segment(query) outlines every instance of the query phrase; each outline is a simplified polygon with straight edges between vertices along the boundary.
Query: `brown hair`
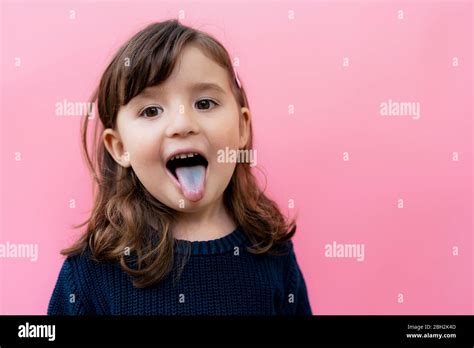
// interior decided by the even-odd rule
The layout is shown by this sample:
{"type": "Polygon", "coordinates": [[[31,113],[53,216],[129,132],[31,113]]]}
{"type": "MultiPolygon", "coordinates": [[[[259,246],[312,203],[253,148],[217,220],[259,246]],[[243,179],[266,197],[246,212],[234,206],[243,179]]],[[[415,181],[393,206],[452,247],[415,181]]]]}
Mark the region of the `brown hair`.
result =
{"type": "MultiPolygon", "coordinates": [[[[94,179],[94,204],[90,218],[75,228],[87,225],[85,233],[69,248],[62,250],[62,255],[73,255],[90,250],[92,258],[96,260],[119,260],[123,270],[133,276],[135,287],[147,287],[160,281],[173,270],[174,258],[174,239],[170,229],[175,218],[175,211],[154,198],[140,182],[131,167],[125,168],[119,165],[106,150],[101,135],[104,129],[115,127],[119,107],[125,105],[147,87],[158,85],[170,76],[184,46],[190,43],[197,45],[208,57],[227,70],[235,99],[241,107],[248,107],[248,101],[242,85],[235,74],[228,52],[217,40],[205,33],[183,25],[175,19],[152,24],[136,34],[119,49],[103,74],[98,87],[91,98],[91,102],[97,103],[100,122],[96,121],[93,137],[92,152],[88,148],[88,126],[89,118],[85,117],[81,127],[83,154],[94,179]],[[128,267],[125,251],[128,247],[136,256],[137,268],[128,267]]],[[[253,244],[246,250],[257,254],[272,252],[274,247],[288,241],[296,232],[295,220],[288,222],[280,212],[275,202],[268,198],[258,186],[248,164],[238,163],[224,194],[225,207],[253,244]]],[[[252,150],[252,129],[250,139],[245,149],[252,150]]]]}

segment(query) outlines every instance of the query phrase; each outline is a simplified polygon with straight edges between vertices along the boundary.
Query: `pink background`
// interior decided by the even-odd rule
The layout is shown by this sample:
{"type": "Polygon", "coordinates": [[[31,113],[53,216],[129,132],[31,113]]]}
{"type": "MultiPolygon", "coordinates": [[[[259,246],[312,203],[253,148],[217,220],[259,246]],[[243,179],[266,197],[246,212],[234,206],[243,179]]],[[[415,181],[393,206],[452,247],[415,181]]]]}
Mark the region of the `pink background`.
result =
{"type": "Polygon", "coordinates": [[[468,1],[374,2],[363,1],[343,2],[193,2],[177,4],[156,1],[84,2],[49,1],[1,2],[1,98],[0,243],[38,243],[39,260],[0,258],[0,314],[44,314],[63,259],[58,253],[80,233],[70,226],[83,221],[91,210],[91,183],[80,153],[79,116],[55,116],[55,104],[63,100],[86,101],[115,51],[127,38],[151,22],[178,17],[180,9],[185,12],[182,22],[215,35],[241,63],[237,70],[249,96],[254,123],[259,165],[267,175],[268,191],[287,214],[298,215],[298,229],[294,244],[315,314],[473,314],[472,161],[472,33],[473,5],[468,1]],[[389,100],[421,103],[421,118],[380,116],[379,104],[389,100]],[[366,257],[362,263],[352,258],[325,258],[325,245],[334,242],[364,244],[366,257]],[[459,161],[451,161],[452,152],[459,152],[459,161]],[[452,57],[458,57],[460,66],[452,67],[452,57]],[[404,199],[404,209],[397,208],[397,199],[404,199]],[[288,209],[289,199],[295,200],[295,209],[288,209]],[[76,10],[76,19],[70,20],[70,10],[76,10]],[[21,58],[21,67],[15,67],[15,57],[21,58]],[[349,67],[343,67],[344,56],[349,58],[349,67]],[[343,161],[343,152],[349,153],[350,161],[343,161]],[[456,245],[460,249],[457,257],[451,251],[456,245]],[[398,10],[404,10],[404,19],[398,19],[398,10]],[[21,161],[15,161],[15,152],[21,152],[21,161]],[[77,207],[69,208],[69,200],[74,199],[77,207]],[[294,105],[294,114],[289,114],[289,104],[294,105]],[[403,294],[403,303],[398,302],[398,294],[403,294]],[[289,10],[294,11],[294,19],[289,18],[289,10]]]}

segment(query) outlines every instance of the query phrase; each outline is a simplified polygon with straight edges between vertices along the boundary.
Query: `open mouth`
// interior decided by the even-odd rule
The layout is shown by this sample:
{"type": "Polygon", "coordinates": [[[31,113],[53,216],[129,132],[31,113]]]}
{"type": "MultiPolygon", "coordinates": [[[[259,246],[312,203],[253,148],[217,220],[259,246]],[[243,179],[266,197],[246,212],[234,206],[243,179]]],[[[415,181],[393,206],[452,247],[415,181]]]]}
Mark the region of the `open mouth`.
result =
{"type": "Polygon", "coordinates": [[[180,167],[186,167],[199,166],[201,165],[207,168],[208,162],[205,157],[197,153],[191,153],[187,154],[179,154],[169,159],[166,164],[167,169],[168,169],[178,181],[179,179],[176,173],[176,169],[180,167]]]}
{"type": "Polygon", "coordinates": [[[187,199],[195,202],[201,199],[204,194],[204,187],[208,164],[207,160],[203,155],[193,152],[191,153],[181,153],[170,158],[166,163],[166,167],[170,174],[175,178],[179,188],[187,199]]]}

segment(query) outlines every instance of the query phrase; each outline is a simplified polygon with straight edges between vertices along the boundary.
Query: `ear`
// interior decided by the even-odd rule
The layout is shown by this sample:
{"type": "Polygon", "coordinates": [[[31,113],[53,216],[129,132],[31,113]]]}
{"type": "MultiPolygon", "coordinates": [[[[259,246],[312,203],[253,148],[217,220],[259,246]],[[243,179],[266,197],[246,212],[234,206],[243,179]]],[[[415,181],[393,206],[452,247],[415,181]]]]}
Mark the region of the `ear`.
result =
{"type": "Polygon", "coordinates": [[[239,129],[240,133],[239,142],[239,147],[240,149],[244,148],[247,144],[250,138],[250,133],[251,115],[250,110],[246,107],[242,107],[240,110],[241,115],[239,123],[239,129]]]}
{"type": "Polygon", "coordinates": [[[124,151],[124,147],[120,136],[117,131],[110,128],[106,128],[103,133],[103,138],[104,144],[107,150],[117,163],[123,167],[130,167],[130,157],[128,152],[124,151]]]}

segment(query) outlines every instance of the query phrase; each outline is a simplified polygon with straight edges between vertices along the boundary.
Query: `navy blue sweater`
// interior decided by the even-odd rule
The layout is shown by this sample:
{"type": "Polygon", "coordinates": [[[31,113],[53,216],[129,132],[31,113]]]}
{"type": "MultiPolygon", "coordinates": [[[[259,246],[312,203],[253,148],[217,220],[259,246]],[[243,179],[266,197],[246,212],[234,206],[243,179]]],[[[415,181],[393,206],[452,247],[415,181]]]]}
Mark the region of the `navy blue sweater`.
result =
{"type": "Polygon", "coordinates": [[[174,281],[171,274],[156,285],[145,288],[137,288],[133,286],[131,277],[120,268],[119,262],[99,262],[91,260],[87,252],[80,255],[70,256],[64,261],[48,307],[48,315],[312,315],[304,279],[296,259],[291,240],[282,249],[285,255],[272,255],[268,253],[257,255],[248,252],[245,247],[251,245],[248,238],[240,227],[222,238],[206,241],[195,241],[175,240],[175,255],[189,253],[189,257],[178,281],[174,281]]]}

